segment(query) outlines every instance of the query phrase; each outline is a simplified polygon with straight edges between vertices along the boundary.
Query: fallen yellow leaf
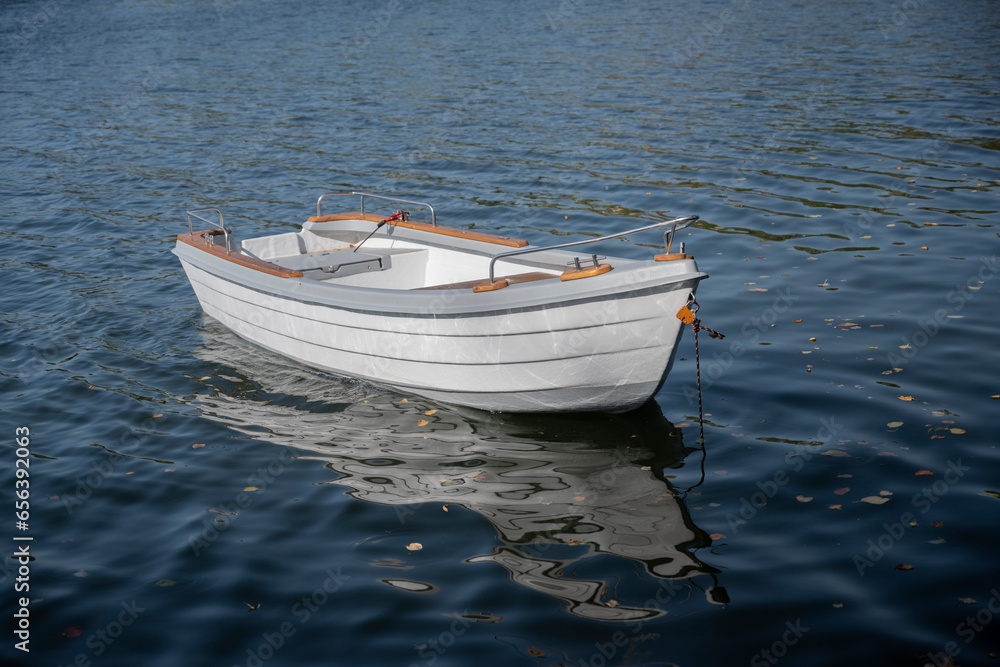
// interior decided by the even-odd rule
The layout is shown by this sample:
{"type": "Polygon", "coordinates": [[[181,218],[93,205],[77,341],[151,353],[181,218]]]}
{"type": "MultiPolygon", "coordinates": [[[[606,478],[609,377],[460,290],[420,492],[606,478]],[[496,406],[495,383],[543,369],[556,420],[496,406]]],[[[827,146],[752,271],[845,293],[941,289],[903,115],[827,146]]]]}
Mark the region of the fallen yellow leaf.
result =
{"type": "Polygon", "coordinates": [[[244,488],[244,491],[249,492],[257,491],[259,487],[249,486],[244,488]]]}
{"type": "Polygon", "coordinates": [[[430,423],[428,422],[430,421],[422,419],[418,421],[418,426],[425,426],[430,423]]]}
{"type": "Polygon", "coordinates": [[[437,409],[433,409],[425,412],[426,415],[431,415],[435,414],[438,410],[437,409]]]}
{"type": "Polygon", "coordinates": [[[915,399],[911,396],[899,396],[899,400],[907,401],[911,401],[915,399]]]}
{"type": "Polygon", "coordinates": [[[414,542],[407,545],[406,548],[407,550],[414,551],[421,550],[423,546],[419,543],[414,542]]]}

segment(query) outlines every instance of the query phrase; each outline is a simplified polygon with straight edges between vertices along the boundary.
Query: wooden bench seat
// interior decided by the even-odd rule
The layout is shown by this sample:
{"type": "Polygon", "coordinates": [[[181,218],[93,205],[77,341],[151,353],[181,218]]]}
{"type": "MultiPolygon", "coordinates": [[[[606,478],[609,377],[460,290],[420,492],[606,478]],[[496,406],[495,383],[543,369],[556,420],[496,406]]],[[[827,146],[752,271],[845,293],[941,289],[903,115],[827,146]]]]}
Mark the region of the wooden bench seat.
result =
{"type": "MultiPolygon", "coordinates": [[[[530,272],[495,278],[495,282],[507,281],[507,284],[516,284],[535,281],[558,278],[560,276],[542,272],[530,272]]],[[[454,283],[415,288],[419,290],[439,290],[462,289],[469,289],[486,286],[490,284],[489,279],[481,279],[454,283]]]]}

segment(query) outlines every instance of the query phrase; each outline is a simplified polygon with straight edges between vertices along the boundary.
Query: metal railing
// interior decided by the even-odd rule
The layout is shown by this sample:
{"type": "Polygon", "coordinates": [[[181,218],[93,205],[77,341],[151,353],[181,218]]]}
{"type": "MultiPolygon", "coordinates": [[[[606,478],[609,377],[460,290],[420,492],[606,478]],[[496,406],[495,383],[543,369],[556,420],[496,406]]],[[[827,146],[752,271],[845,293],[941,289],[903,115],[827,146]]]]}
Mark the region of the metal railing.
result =
{"type": "Polygon", "coordinates": [[[495,282],[495,264],[499,259],[519,255],[566,248],[596,243],[670,225],[671,229],[664,234],[664,244],[668,252],[672,244],[673,235],[677,230],[684,229],[697,220],[700,216],[687,216],[665,221],[615,234],[589,239],[543,247],[532,247],[504,252],[494,255],[491,259],[489,267],[489,283],[495,282]]]}
{"type": "Polygon", "coordinates": [[[189,232],[193,235],[192,217],[196,218],[205,223],[220,229],[225,238],[227,253],[231,253],[231,237],[230,233],[223,224],[223,216],[220,210],[215,208],[202,209],[187,211],[189,226],[189,232]],[[197,214],[200,213],[210,212],[211,211],[217,212],[220,221],[216,223],[197,214]]]}
{"type": "Polygon", "coordinates": [[[353,191],[344,193],[329,193],[320,196],[317,201],[317,217],[322,216],[321,209],[322,201],[325,197],[334,196],[360,196],[361,200],[361,213],[365,214],[365,197],[394,202],[402,204],[427,207],[430,211],[432,226],[436,227],[436,217],[434,209],[431,205],[426,203],[367,193],[353,191]]]}

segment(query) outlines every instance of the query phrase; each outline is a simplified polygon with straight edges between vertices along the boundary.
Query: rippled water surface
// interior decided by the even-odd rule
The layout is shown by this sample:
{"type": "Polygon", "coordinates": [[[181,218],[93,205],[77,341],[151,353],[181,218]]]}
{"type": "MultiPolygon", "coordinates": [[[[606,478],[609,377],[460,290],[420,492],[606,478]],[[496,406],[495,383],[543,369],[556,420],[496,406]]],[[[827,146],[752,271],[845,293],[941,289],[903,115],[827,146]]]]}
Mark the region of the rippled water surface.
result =
{"type": "MultiPolygon", "coordinates": [[[[1000,7],[997,2],[628,2],[307,2],[51,0],[0,4],[2,374],[4,538],[12,552],[28,543],[32,560],[4,559],[0,597],[7,620],[0,660],[24,665],[846,665],[997,664],[1000,647],[1000,464],[998,323],[1000,7]],[[674,370],[654,402],[632,414],[524,417],[468,411],[310,371],[246,345],[202,313],[170,249],[191,207],[219,206],[239,237],[294,230],[324,191],[364,190],[432,202],[442,224],[502,232],[540,244],[621,231],[670,214],[702,216],[683,241],[710,277],[699,289],[702,322],[727,338],[700,340],[706,448],[699,447],[693,336],[685,334],[674,370]],[[18,426],[30,428],[30,520],[19,531],[14,515],[18,426]],[[13,617],[28,595],[30,654],[18,650],[13,617]]],[[[656,235],[604,245],[614,255],[648,257],[656,235]]]]}

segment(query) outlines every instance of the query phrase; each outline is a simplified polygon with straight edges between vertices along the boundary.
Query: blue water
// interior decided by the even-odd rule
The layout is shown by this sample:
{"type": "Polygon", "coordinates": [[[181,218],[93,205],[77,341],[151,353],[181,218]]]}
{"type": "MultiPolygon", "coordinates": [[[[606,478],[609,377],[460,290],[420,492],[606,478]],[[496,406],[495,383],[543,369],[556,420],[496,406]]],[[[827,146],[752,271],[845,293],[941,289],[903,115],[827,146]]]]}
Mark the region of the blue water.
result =
{"type": "MultiPolygon", "coordinates": [[[[876,665],[996,665],[1000,651],[1000,580],[996,534],[1000,519],[1000,357],[997,350],[1000,230],[1000,4],[991,1],[794,3],[708,2],[308,2],[51,0],[0,4],[0,220],[3,495],[9,508],[0,530],[12,553],[28,544],[32,561],[4,560],[0,588],[5,624],[0,661],[19,665],[876,665]],[[699,448],[693,336],[685,334],[675,368],[653,404],[621,416],[524,417],[468,411],[314,372],[252,348],[203,315],[170,249],[191,208],[217,205],[240,237],[291,230],[311,213],[317,195],[353,188],[432,202],[442,224],[499,232],[542,244],[624,230],[667,215],[702,216],[683,241],[710,277],[699,289],[702,322],[727,338],[700,337],[706,450],[699,448]],[[28,428],[29,520],[21,531],[14,515],[18,427],[28,428]],[[29,654],[13,631],[27,595],[29,654]]],[[[606,252],[644,258],[656,235],[607,244],[606,252]]]]}

